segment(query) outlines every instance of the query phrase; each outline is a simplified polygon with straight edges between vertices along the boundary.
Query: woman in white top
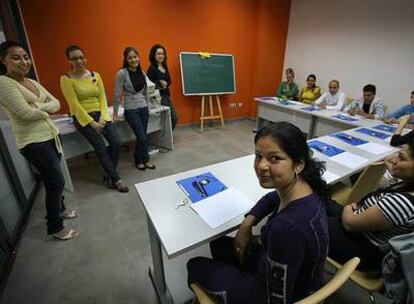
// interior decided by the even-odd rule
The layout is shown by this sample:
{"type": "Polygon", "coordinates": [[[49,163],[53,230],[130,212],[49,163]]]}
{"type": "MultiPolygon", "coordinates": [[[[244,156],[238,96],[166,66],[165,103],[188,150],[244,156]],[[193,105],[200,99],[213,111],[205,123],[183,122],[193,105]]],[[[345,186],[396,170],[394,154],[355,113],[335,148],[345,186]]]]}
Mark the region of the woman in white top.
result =
{"type": "Polygon", "coordinates": [[[338,80],[331,80],[329,83],[329,91],[324,93],[324,94],[315,101],[315,104],[322,109],[333,110],[341,111],[344,106],[346,98],[346,94],[339,90],[340,85],[338,80]]]}

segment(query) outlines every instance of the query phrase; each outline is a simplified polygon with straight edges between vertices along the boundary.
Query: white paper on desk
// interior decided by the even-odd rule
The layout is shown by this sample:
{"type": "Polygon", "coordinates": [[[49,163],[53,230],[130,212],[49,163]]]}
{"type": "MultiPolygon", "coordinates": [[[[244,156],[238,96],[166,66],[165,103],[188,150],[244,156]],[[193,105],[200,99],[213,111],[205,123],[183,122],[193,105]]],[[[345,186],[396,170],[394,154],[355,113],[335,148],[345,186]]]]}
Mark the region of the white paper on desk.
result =
{"type": "Polygon", "coordinates": [[[199,202],[190,204],[190,207],[213,229],[250,210],[254,206],[254,202],[247,198],[238,191],[233,188],[229,188],[224,191],[218,193],[199,202]]]}
{"type": "Polygon", "coordinates": [[[329,171],[325,171],[322,177],[326,182],[326,183],[330,184],[331,182],[335,180],[339,180],[339,176],[336,174],[329,171]]]}
{"type": "Polygon", "coordinates": [[[388,152],[392,150],[394,148],[392,147],[378,144],[376,143],[371,142],[364,144],[363,144],[356,147],[364,150],[370,153],[376,154],[380,154],[388,152]]]}
{"type": "Polygon", "coordinates": [[[358,167],[369,161],[369,160],[365,158],[349,152],[344,152],[330,158],[330,160],[340,163],[340,164],[348,167],[353,169],[358,167]]]}

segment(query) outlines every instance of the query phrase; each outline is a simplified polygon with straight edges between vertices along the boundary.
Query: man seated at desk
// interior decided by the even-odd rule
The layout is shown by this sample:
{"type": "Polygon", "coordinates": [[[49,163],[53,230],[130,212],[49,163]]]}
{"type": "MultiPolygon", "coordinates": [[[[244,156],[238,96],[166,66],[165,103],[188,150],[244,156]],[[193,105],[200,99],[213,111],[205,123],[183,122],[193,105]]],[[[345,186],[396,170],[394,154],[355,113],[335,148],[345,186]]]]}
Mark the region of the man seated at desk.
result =
{"type": "Polygon", "coordinates": [[[368,84],[363,87],[363,97],[357,100],[354,100],[345,110],[351,115],[359,115],[369,119],[379,119],[379,120],[383,119],[385,112],[385,107],[384,103],[382,99],[375,96],[376,94],[376,89],[375,85],[368,84]]]}
{"type": "MultiPolygon", "coordinates": [[[[414,114],[414,91],[412,91],[411,94],[410,104],[401,107],[384,118],[383,121],[388,124],[395,124],[399,122],[400,118],[406,115],[410,115],[414,114]]],[[[406,128],[409,128],[414,129],[414,115],[410,120],[406,128]]]]}
{"type": "Polygon", "coordinates": [[[340,85],[338,80],[331,80],[328,87],[330,91],[326,92],[315,101],[315,104],[319,107],[323,109],[332,110],[336,110],[341,111],[344,105],[346,98],[346,97],[345,93],[339,90],[340,85]]]}

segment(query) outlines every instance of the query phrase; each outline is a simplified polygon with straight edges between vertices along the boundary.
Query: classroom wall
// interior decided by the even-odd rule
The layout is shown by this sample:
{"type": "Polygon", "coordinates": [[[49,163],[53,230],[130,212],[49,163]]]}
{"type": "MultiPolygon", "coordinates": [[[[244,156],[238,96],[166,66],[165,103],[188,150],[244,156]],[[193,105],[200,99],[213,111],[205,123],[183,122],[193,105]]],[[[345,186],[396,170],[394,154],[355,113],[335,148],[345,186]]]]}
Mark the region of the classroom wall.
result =
{"type": "Polygon", "coordinates": [[[297,83],[303,85],[308,74],[313,73],[317,75],[319,84],[325,92],[329,80],[335,78],[341,82],[342,89],[351,97],[356,97],[362,95],[362,87],[369,82],[377,85],[377,95],[382,97],[388,106],[389,111],[409,102],[410,93],[414,90],[414,41],[413,37],[414,29],[414,0],[396,0],[392,1],[384,0],[316,0],[310,1],[292,0],[286,51],[285,56],[285,67],[292,66],[296,71],[297,83]]]}
{"type": "MultiPolygon", "coordinates": [[[[179,51],[203,51],[234,54],[236,70],[237,94],[222,97],[225,119],[255,115],[256,107],[252,97],[259,95],[266,95],[274,92],[282,71],[290,7],[290,0],[213,0],[209,1],[187,0],[162,0],[152,1],[76,0],[66,1],[44,0],[19,0],[21,9],[37,70],[41,83],[63,102],[59,86],[59,76],[69,68],[63,51],[70,44],[78,44],[85,49],[88,59],[88,67],[102,74],[111,105],[114,85],[114,75],[121,65],[123,49],[129,45],[137,46],[145,71],[148,66],[148,52],[153,43],[162,43],[167,49],[169,66],[173,82],[172,89],[172,99],[177,108],[181,124],[199,122],[200,108],[200,97],[184,97],[182,91],[179,64],[179,51]],[[229,102],[243,102],[242,108],[229,108],[229,102]]],[[[62,112],[68,111],[64,101],[62,112]]]]}

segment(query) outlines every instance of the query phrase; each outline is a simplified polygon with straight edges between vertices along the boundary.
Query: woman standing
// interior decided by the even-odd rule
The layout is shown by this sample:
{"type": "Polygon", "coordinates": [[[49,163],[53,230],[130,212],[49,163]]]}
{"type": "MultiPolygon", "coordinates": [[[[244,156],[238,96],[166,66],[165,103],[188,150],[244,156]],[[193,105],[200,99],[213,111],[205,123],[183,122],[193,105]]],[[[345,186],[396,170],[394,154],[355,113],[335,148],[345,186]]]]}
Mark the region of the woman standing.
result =
{"type": "Polygon", "coordinates": [[[46,207],[47,233],[61,240],[68,240],[77,236],[78,232],[72,229],[64,228],[63,219],[70,219],[78,217],[79,213],[73,210],[66,209],[63,202],[64,179],[60,164],[60,159],[62,155],[62,148],[57,129],[48,113],[54,113],[60,109],[60,103],[44,88],[37,82],[26,77],[32,66],[31,60],[25,49],[17,42],[7,41],[0,44],[0,103],[12,122],[17,146],[22,154],[39,172],[44,182],[46,194],[46,207]]]}
{"type": "Polygon", "coordinates": [[[149,163],[148,145],[147,138],[147,127],[149,118],[148,99],[146,77],[141,68],[138,52],[134,47],[127,47],[123,53],[124,58],[123,63],[123,67],[117,72],[116,77],[114,100],[114,120],[119,120],[118,112],[121,96],[123,94],[123,103],[125,111],[125,118],[137,138],[134,156],[136,168],[140,170],[155,169],[155,165],[149,163]]]}
{"type": "Polygon", "coordinates": [[[176,127],[178,120],[178,116],[174,107],[170,99],[170,92],[169,88],[171,84],[171,80],[167,64],[167,56],[165,48],[161,44],[156,44],[151,48],[149,56],[150,64],[147,73],[149,79],[156,84],[156,88],[160,90],[161,98],[161,103],[162,105],[170,107],[171,114],[172,130],[176,127]]]}
{"type": "Polygon", "coordinates": [[[290,123],[281,122],[267,125],[258,131],[255,138],[256,157],[254,163],[256,174],[262,187],[276,190],[264,196],[250,211],[241,224],[235,239],[225,237],[210,243],[213,259],[199,257],[191,259],[188,264],[188,284],[197,283],[219,299],[219,303],[237,304],[252,303],[293,303],[316,291],[322,284],[324,267],[328,245],[327,221],[324,207],[327,194],[327,185],[322,179],[323,165],[311,158],[306,139],[300,130],[290,123]],[[252,239],[252,227],[268,217],[267,222],[261,230],[260,242],[252,239]]]}
{"type": "Polygon", "coordinates": [[[299,101],[307,104],[311,104],[317,100],[320,96],[321,94],[321,90],[319,86],[316,86],[316,76],[313,74],[311,74],[306,78],[307,86],[303,87],[300,93],[299,97],[299,101]]]}
{"type": "Polygon", "coordinates": [[[71,66],[71,70],[60,78],[60,84],[62,92],[69,106],[70,113],[73,117],[75,126],[79,132],[83,135],[94,148],[98,159],[105,173],[103,179],[109,188],[118,190],[120,192],[129,192],[128,187],[124,185],[122,180],[117,171],[117,165],[120,154],[120,139],[108,113],[107,102],[103,82],[100,76],[97,72],[92,72],[86,69],[86,60],[84,50],[75,44],[66,48],[66,56],[71,66]],[[109,143],[108,149],[101,135],[105,137],[109,143]]]}

